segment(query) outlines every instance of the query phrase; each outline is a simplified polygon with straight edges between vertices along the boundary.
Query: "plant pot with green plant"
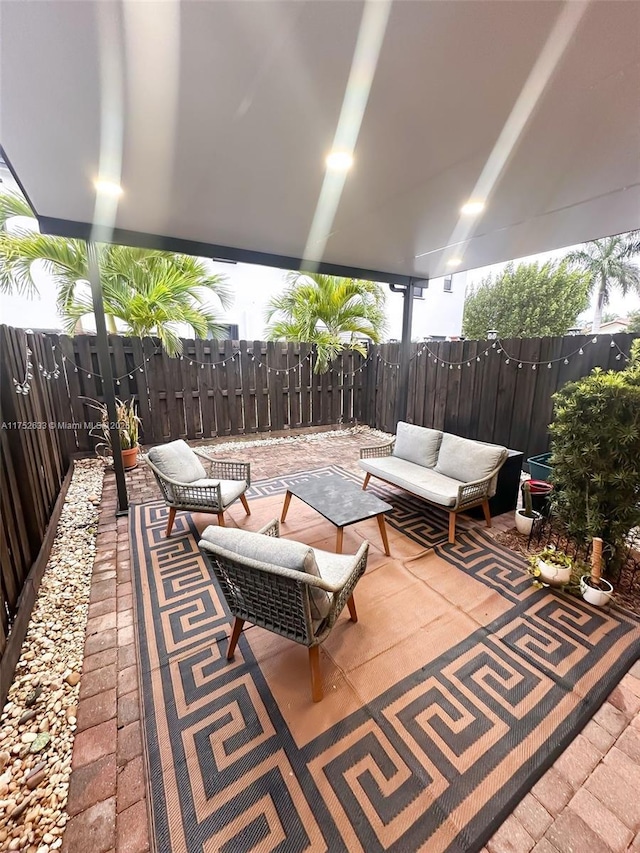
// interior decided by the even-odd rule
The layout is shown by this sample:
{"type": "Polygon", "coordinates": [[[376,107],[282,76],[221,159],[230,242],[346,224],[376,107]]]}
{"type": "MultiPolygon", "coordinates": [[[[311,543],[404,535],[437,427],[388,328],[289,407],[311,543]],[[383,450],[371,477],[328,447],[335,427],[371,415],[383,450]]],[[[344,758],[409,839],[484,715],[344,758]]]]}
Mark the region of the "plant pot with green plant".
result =
{"type": "Polygon", "coordinates": [[[580,590],[584,600],[591,604],[602,607],[607,606],[610,602],[613,590],[612,584],[601,576],[602,568],[602,554],[603,542],[600,537],[593,538],[592,553],[591,573],[582,575],[580,579],[580,590]]]}
{"type": "Polygon", "coordinates": [[[565,586],[570,583],[573,565],[573,559],[560,550],[549,546],[536,555],[532,555],[529,560],[534,576],[542,583],[556,588],[565,586]]]}
{"type": "MultiPolygon", "coordinates": [[[[136,412],[134,397],[127,401],[116,399],[116,415],[118,432],[120,441],[123,466],[127,471],[136,467],[139,447],[139,429],[141,421],[136,412]]],[[[91,428],[90,435],[99,440],[95,448],[96,454],[105,460],[113,456],[112,438],[109,417],[106,404],[91,398],[80,397],[87,405],[100,413],[100,421],[91,428]]]]}
{"type": "Polygon", "coordinates": [[[532,508],[531,490],[529,481],[525,481],[522,488],[524,507],[523,509],[516,510],[515,518],[517,531],[523,535],[530,536],[534,523],[541,518],[541,514],[532,508]]]}

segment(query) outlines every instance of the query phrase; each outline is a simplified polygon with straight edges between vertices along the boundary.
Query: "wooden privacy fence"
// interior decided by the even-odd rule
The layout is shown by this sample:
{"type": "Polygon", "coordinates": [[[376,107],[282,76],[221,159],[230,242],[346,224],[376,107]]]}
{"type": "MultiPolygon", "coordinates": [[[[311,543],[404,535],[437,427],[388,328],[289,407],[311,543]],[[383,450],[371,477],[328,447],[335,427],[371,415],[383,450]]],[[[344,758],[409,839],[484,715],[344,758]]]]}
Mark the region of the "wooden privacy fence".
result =
{"type": "MultiPolygon", "coordinates": [[[[596,366],[615,370],[625,368],[632,341],[638,336],[627,334],[575,336],[485,341],[431,342],[412,345],[407,409],[403,419],[419,425],[440,429],[470,438],[500,444],[524,452],[526,458],[549,450],[548,426],[552,418],[552,395],[566,383],[588,374],[596,366]]],[[[390,432],[394,432],[396,412],[395,404],[399,379],[399,344],[386,344],[372,349],[366,371],[369,408],[367,422],[372,426],[390,432]]]]}
{"type": "MultiPolygon", "coordinates": [[[[148,444],[183,438],[190,440],[236,435],[245,435],[274,430],[366,421],[366,408],[364,367],[366,360],[356,353],[346,352],[339,356],[328,373],[319,376],[313,373],[314,354],[311,345],[297,343],[193,340],[183,340],[183,357],[169,357],[156,340],[108,336],[116,395],[123,399],[135,396],[142,421],[142,442],[148,444]]],[[[95,444],[87,426],[96,420],[96,412],[86,405],[82,397],[104,400],[103,383],[98,364],[95,336],[74,337],[47,335],[61,373],[58,382],[69,389],[58,413],[58,419],[75,425],[66,437],[75,440],[75,451],[92,450],[95,444]]]]}
{"type": "Polygon", "coordinates": [[[63,431],[57,428],[57,416],[68,395],[60,381],[48,381],[39,366],[52,364],[52,348],[44,335],[26,335],[23,331],[1,326],[0,331],[0,450],[0,557],[1,575],[0,598],[0,706],[4,702],[20,652],[35,597],[48,557],[70,475],[70,445],[63,431]]]}

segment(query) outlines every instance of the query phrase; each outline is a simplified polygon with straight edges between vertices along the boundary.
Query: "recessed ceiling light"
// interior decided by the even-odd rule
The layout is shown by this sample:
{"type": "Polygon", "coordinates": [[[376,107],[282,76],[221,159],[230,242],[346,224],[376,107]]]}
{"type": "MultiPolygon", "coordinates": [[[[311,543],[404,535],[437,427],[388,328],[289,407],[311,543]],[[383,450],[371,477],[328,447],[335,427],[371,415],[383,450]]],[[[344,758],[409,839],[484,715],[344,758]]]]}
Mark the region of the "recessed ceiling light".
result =
{"type": "Polygon", "coordinates": [[[116,197],[121,195],[123,191],[122,187],[118,184],[111,181],[98,179],[94,183],[96,190],[100,193],[116,197]]]}
{"type": "Polygon", "coordinates": [[[482,201],[478,201],[470,200],[462,206],[460,212],[464,215],[476,215],[482,212],[485,207],[485,203],[482,201]]]}
{"type": "Polygon", "coordinates": [[[455,257],[457,258],[452,258],[447,261],[447,266],[453,267],[458,266],[462,263],[462,259],[455,257]]]}
{"type": "Polygon", "coordinates": [[[332,171],[348,171],[353,164],[353,159],[352,155],[345,151],[332,151],[326,158],[325,162],[328,169],[332,171]]]}

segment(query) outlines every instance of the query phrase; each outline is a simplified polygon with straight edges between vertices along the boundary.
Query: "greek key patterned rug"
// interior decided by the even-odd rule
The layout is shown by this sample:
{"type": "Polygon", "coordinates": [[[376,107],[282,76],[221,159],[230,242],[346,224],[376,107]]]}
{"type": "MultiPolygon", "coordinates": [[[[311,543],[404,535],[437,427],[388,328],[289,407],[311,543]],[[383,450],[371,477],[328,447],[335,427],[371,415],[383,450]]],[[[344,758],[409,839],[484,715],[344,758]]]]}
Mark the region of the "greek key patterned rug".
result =
{"type": "MultiPolygon", "coordinates": [[[[389,532],[391,558],[384,556],[375,519],[345,528],[344,552],[354,552],[365,537],[371,544],[368,567],[355,592],[359,621],[353,624],[345,612],[321,648],[324,700],[311,702],[307,649],[254,626],[243,631],[232,663],[225,660],[230,624],[225,604],[197,549],[198,529],[213,519],[179,513],[171,539],[165,539],[167,509],[160,503],[132,506],[130,524],[145,747],[152,812],[152,835],[157,853],[254,853],[307,851],[468,853],[479,850],[512,809],[585,724],[639,654],[640,625],[621,611],[603,612],[576,600],[532,587],[519,557],[501,548],[471,522],[462,525],[455,545],[431,545],[434,519],[403,496],[399,516],[393,512],[389,532]]],[[[253,530],[279,515],[289,476],[255,484],[248,518],[238,502],[228,512],[228,524],[253,530]]],[[[281,534],[332,551],[336,528],[295,498],[281,534]]],[[[329,467],[295,477],[334,476],[340,469],[329,467]]],[[[394,494],[380,494],[396,506],[394,494]]]]}

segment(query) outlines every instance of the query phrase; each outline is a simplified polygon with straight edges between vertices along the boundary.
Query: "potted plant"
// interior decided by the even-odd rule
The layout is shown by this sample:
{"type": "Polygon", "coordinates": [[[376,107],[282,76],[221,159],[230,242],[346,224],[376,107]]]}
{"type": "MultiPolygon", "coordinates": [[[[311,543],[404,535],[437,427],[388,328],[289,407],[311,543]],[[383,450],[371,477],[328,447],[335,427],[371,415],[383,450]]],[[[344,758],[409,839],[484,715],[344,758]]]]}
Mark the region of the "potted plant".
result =
{"type": "Polygon", "coordinates": [[[541,518],[541,514],[533,509],[531,496],[530,481],[525,481],[522,488],[524,504],[524,508],[517,510],[515,518],[517,531],[522,535],[530,536],[534,522],[541,518]]]}
{"type": "Polygon", "coordinates": [[[542,583],[554,587],[561,587],[567,585],[571,580],[573,562],[572,558],[560,550],[549,546],[540,553],[529,558],[529,561],[532,567],[534,576],[542,583]]]}
{"type": "Polygon", "coordinates": [[[601,576],[602,566],[602,550],[603,542],[601,538],[595,537],[593,540],[591,569],[591,573],[582,575],[580,579],[580,590],[585,601],[597,606],[605,606],[609,604],[613,590],[612,584],[601,576]]]}
{"type": "MultiPolygon", "coordinates": [[[[116,415],[122,455],[123,467],[128,470],[137,467],[139,429],[141,421],[136,412],[134,398],[127,401],[116,399],[116,415]]],[[[105,459],[113,454],[111,432],[109,428],[110,422],[107,410],[106,404],[90,398],[80,398],[94,409],[100,413],[100,421],[92,427],[89,434],[100,440],[95,448],[97,455],[105,459]]]]}

